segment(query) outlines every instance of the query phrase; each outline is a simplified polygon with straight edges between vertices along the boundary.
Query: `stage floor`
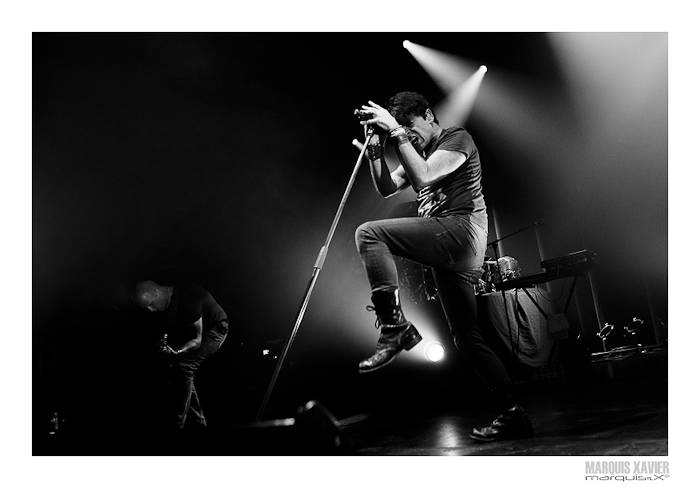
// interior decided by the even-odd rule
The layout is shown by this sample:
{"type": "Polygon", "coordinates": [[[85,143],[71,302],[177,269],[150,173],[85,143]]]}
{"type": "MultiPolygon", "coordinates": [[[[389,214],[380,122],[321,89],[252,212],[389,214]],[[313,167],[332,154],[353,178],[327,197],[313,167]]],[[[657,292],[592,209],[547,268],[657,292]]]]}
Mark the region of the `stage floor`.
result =
{"type": "Polygon", "coordinates": [[[104,430],[91,425],[80,431],[69,431],[34,444],[34,455],[136,455],[255,456],[294,456],[317,455],[366,456],[668,456],[668,391],[667,356],[664,352],[625,358],[611,358],[594,362],[586,375],[553,382],[521,385],[519,400],[532,419],[535,437],[478,444],[469,437],[472,428],[489,424],[494,416],[482,396],[472,397],[465,391],[436,398],[426,382],[420,383],[410,372],[389,370],[371,378],[373,390],[366,392],[363,402],[343,411],[341,403],[333,405],[315,402],[316,408],[297,410],[298,415],[275,418],[269,421],[211,425],[208,429],[168,435],[141,426],[104,430]],[[414,388],[410,387],[411,382],[397,383],[399,378],[414,379],[414,388]]]}
{"type": "Polygon", "coordinates": [[[342,434],[358,455],[385,456],[459,456],[478,455],[501,456],[664,456],[668,455],[668,408],[666,383],[660,380],[645,381],[625,379],[601,380],[586,384],[566,385],[534,391],[522,397],[522,403],[532,420],[535,437],[527,439],[482,443],[475,442],[468,436],[472,428],[487,425],[493,418],[484,408],[478,408],[466,401],[439,408],[416,411],[409,410],[359,415],[338,421],[342,434]]]}

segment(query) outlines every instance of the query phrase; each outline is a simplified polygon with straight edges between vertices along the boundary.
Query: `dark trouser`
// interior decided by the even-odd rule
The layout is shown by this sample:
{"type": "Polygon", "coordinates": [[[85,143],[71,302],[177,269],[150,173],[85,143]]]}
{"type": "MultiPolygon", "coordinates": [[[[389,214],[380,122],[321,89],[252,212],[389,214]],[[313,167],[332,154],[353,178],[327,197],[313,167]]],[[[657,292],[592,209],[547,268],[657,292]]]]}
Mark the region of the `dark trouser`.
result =
{"type": "Polygon", "coordinates": [[[373,293],[398,288],[398,276],[394,256],[402,257],[432,268],[441,302],[454,341],[459,351],[466,356],[487,388],[494,393],[510,390],[511,381],[502,362],[484,339],[479,325],[474,284],[482,273],[482,268],[487,242],[487,230],[472,222],[468,216],[450,216],[425,218],[417,217],[382,220],[363,224],[356,230],[356,242],[373,293]]]}
{"type": "Polygon", "coordinates": [[[202,335],[202,341],[200,347],[181,355],[172,365],[170,381],[172,389],[175,412],[175,421],[178,429],[183,429],[189,412],[199,427],[207,427],[204,415],[194,383],[194,375],[204,361],[211,356],[221,347],[228,333],[228,322],[222,322],[211,330],[205,331],[202,335]]]}

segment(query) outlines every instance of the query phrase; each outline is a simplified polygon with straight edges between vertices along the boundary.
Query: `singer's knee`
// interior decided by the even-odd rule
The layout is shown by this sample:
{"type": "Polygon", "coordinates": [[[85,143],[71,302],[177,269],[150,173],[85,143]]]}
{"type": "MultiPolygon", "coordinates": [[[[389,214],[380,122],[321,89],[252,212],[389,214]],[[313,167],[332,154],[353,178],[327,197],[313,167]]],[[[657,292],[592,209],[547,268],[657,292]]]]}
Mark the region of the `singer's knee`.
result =
{"type": "Polygon", "coordinates": [[[365,222],[359,226],[356,230],[355,235],[355,239],[358,250],[359,250],[367,243],[377,239],[377,235],[374,228],[374,222],[365,222]]]}

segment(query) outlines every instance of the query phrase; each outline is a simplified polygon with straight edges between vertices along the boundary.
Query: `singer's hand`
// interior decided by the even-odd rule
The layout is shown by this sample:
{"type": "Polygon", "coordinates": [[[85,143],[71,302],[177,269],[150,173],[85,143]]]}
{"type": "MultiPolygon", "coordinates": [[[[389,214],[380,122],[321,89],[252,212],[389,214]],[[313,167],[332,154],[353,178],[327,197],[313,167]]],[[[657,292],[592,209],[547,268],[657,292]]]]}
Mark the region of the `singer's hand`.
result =
{"type": "Polygon", "coordinates": [[[396,120],[386,109],[369,100],[368,105],[362,105],[361,114],[372,117],[365,120],[361,120],[361,124],[366,126],[371,125],[384,131],[389,131],[399,126],[398,122],[396,120]]]}
{"type": "Polygon", "coordinates": [[[366,130],[366,134],[365,135],[368,140],[367,148],[365,154],[366,157],[370,162],[379,159],[381,159],[388,133],[380,129],[381,135],[366,130]]]}
{"type": "Polygon", "coordinates": [[[371,125],[364,125],[365,138],[370,138],[370,144],[379,145],[383,146],[388,138],[388,132],[378,127],[371,125]]]}

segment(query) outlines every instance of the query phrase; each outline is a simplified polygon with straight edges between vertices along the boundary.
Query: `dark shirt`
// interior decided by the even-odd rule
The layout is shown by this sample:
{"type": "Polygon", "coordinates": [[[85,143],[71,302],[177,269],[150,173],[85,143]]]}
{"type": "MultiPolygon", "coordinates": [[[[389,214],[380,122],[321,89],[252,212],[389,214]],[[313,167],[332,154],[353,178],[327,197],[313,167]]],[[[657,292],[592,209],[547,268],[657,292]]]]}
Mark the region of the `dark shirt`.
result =
{"type": "Polygon", "coordinates": [[[455,215],[472,215],[472,220],[484,228],[488,225],[485,201],[482,193],[481,178],[482,174],[479,153],[470,134],[464,129],[460,127],[451,127],[444,130],[437,140],[428,146],[423,153],[426,159],[438,150],[457,151],[466,155],[466,161],[451,173],[439,181],[420,190],[417,196],[419,216],[428,217],[455,215]]]}
{"type": "Polygon", "coordinates": [[[166,329],[170,344],[181,344],[191,339],[193,330],[190,326],[202,318],[202,333],[217,328],[221,334],[228,331],[228,320],[225,312],[214,299],[211,294],[198,284],[190,283],[174,284],[173,293],[167,311],[167,324],[166,329]]]}

